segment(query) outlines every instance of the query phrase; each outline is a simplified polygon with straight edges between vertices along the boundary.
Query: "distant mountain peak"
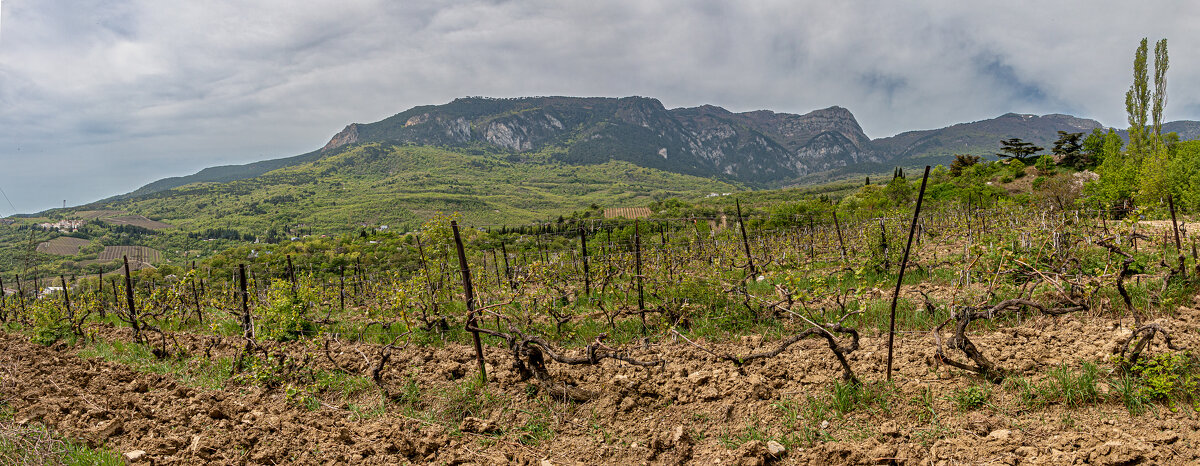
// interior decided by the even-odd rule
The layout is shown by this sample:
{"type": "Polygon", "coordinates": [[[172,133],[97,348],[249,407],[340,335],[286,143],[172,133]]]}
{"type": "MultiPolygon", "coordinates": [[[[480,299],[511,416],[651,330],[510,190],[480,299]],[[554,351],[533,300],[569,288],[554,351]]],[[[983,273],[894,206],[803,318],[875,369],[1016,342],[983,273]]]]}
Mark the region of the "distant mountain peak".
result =
{"type": "MultiPolygon", "coordinates": [[[[195,182],[222,182],[254,177],[275,169],[319,159],[344,147],[373,142],[386,142],[517,154],[542,150],[567,164],[591,164],[617,160],[683,174],[732,179],[754,186],[772,186],[789,183],[814,173],[866,173],[886,171],[894,166],[946,163],[956,154],[994,155],[1000,140],[1015,137],[1046,147],[1057,138],[1057,131],[1084,132],[1103,127],[1098,121],[1061,114],[1040,115],[1009,112],[994,118],[927,130],[911,131],[873,140],[866,135],[850,110],[836,105],[800,114],[777,112],[765,109],[736,113],[715,105],[667,109],[657,98],[637,96],[615,98],[552,96],[508,98],[460,97],[445,104],[416,106],[375,123],[351,123],[332,137],[321,149],[303,155],[242,165],[210,168],[193,175],[158,180],[128,195],[148,194],[195,182]]],[[[1164,131],[1176,131],[1187,140],[1200,135],[1200,122],[1172,122],[1164,124],[1164,131]]]]}
{"type": "Polygon", "coordinates": [[[869,140],[850,111],[836,106],[799,115],[764,110],[737,114],[713,105],[668,110],[657,98],[636,96],[613,98],[551,96],[501,99],[478,97],[459,98],[443,105],[419,106],[375,123],[348,126],[325,145],[326,151],[349,144],[380,141],[447,147],[476,147],[482,145],[513,152],[537,151],[548,146],[563,148],[557,155],[567,163],[599,163],[612,159],[628,161],[653,168],[704,176],[728,176],[753,184],[767,184],[854,163],[873,157],[863,150],[869,140]],[[839,137],[817,137],[828,132],[839,137]]]}

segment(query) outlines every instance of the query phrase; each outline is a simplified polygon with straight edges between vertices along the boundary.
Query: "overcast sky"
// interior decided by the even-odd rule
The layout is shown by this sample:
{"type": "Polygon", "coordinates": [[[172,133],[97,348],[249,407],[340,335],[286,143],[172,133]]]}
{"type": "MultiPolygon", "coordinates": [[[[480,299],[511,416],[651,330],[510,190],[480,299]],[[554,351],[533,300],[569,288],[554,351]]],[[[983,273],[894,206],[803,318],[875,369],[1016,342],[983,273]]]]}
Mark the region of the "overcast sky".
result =
{"type": "Polygon", "coordinates": [[[1123,95],[1131,82],[1132,55],[1140,38],[1168,38],[1171,54],[1166,119],[1200,119],[1200,27],[1200,3],[1187,0],[1150,2],[884,1],[470,1],[178,1],[0,0],[0,184],[12,205],[0,198],[0,215],[81,204],[128,191],[163,177],[191,174],[204,167],[295,155],[317,149],[349,122],[374,122],[416,105],[437,104],[468,95],[503,97],[542,95],[658,97],[668,108],[712,104],[738,111],[761,109],[798,113],[835,105],[850,108],[870,138],[990,118],[1006,113],[1068,113],[1125,128],[1123,95]]]}

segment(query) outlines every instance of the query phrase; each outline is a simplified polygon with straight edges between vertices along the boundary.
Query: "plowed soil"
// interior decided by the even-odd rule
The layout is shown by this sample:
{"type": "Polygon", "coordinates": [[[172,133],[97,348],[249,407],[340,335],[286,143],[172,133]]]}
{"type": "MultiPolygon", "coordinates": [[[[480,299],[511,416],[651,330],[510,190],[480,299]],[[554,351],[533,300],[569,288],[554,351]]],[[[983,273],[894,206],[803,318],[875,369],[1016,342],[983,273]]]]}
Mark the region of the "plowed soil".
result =
{"type": "MultiPolygon", "coordinates": [[[[1015,391],[994,386],[989,402],[973,410],[957,410],[951,394],[987,383],[956,370],[932,365],[933,343],[927,334],[906,334],[897,339],[895,392],[889,403],[858,410],[815,426],[821,440],[772,455],[764,442],[746,433],[756,431],[779,435],[797,419],[784,408],[786,401],[826,396],[841,371],[821,340],[805,340],[777,357],[736,367],[677,340],[636,350],[637,357],[664,359],[664,367],[640,368],[609,359],[597,366],[548,365],[556,380],[599,394],[597,399],[581,403],[540,399],[510,368],[507,351],[494,347],[485,348],[490,370],[489,392],[504,401],[454,426],[402,414],[399,409],[362,419],[334,401],[311,411],[288,400],[282,390],[230,385],[218,391],[186,386],[173,376],[140,373],[120,364],[78,357],[75,347],[34,345],[23,335],[0,332],[0,398],[18,423],[41,423],[70,438],[122,452],[144,450],[144,464],[830,464],[1188,464],[1200,462],[1200,416],[1189,407],[1156,406],[1136,416],[1115,400],[1074,407],[1058,405],[1030,408],[1016,399],[1015,391]],[[550,406],[549,436],[531,442],[518,435],[535,406],[550,406]],[[915,400],[928,389],[937,423],[919,414],[915,400]]],[[[1088,314],[1033,319],[1018,327],[976,332],[973,341],[996,362],[1036,382],[1057,365],[1107,361],[1130,331],[1115,318],[1088,314]]],[[[473,354],[469,346],[450,344],[443,347],[408,347],[396,351],[383,375],[385,390],[396,394],[408,380],[417,382],[426,406],[445,402],[445,394],[464,383],[474,370],[473,354]]],[[[887,336],[863,336],[862,347],[849,358],[861,380],[884,380],[887,336]]],[[[1159,321],[1185,349],[1200,349],[1200,306],[1190,305],[1159,321]]],[[[193,353],[233,354],[240,345],[237,339],[181,334],[176,338],[193,353]]],[[[358,350],[372,355],[369,345],[335,345],[331,352],[340,365],[351,368],[365,366],[358,350]]],[[[772,346],[754,335],[732,344],[706,345],[717,351],[745,354],[772,346]]],[[[314,350],[300,343],[273,348],[297,358],[314,350]]],[[[128,338],[126,329],[100,328],[102,338],[128,338]]],[[[321,356],[312,360],[313,366],[334,367],[321,356]]]]}
{"type": "Polygon", "coordinates": [[[79,253],[80,248],[90,245],[90,240],[70,237],[59,237],[45,242],[39,243],[36,248],[36,252],[58,255],[74,255],[79,253]]]}

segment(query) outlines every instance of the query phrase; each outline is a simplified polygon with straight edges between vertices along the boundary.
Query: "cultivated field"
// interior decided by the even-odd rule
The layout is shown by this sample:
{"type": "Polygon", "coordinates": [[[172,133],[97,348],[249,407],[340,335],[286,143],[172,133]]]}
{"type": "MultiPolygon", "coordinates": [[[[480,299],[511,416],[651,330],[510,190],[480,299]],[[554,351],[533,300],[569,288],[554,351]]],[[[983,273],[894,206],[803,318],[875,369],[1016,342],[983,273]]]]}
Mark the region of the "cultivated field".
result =
{"type": "Polygon", "coordinates": [[[646,218],[650,217],[652,213],[649,208],[641,207],[624,207],[622,208],[609,208],[604,210],[604,215],[606,219],[625,218],[629,219],[642,218],[646,218]]]}
{"type": "Polygon", "coordinates": [[[91,210],[89,211],[80,211],[75,213],[74,216],[86,220],[92,220],[128,214],[126,212],[115,210],[91,210]]]}
{"type": "Polygon", "coordinates": [[[103,221],[115,224],[128,225],[140,227],[152,230],[158,230],[172,227],[172,225],[163,222],[152,220],[140,215],[125,215],[121,216],[115,216],[102,218],[103,221]]]}
{"type": "Polygon", "coordinates": [[[148,263],[156,263],[161,261],[161,255],[159,251],[155,249],[143,246],[106,246],[103,251],[99,254],[98,261],[103,262],[107,262],[117,260],[121,260],[123,256],[128,256],[131,261],[135,260],[148,263]]]}
{"type": "Polygon", "coordinates": [[[0,365],[10,374],[0,381],[0,396],[11,425],[46,425],[67,439],[162,464],[294,463],[417,464],[927,464],[994,463],[1179,464],[1200,461],[1200,366],[1193,353],[1200,343],[1200,311],[1196,259],[1174,239],[1133,222],[1109,220],[1107,212],[948,206],[924,213],[913,228],[910,213],[880,218],[840,218],[825,214],[788,219],[742,219],[747,228],[713,230],[694,218],[596,222],[494,233],[464,228],[460,257],[453,228],[439,218],[422,229],[420,241],[389,233],[335,244],[322,239],[232,253],[179,277],[134,277],[135,310],[131,312],[122,292],[91,282],[73,289],[71,310],[52,301],[20,310],[9,296],[0,365]]]}
{"type": "Polygon", "coordinates": [[[35,251],[43,253],[68,256],[78,254],[80,249],[90,244],[89,240],[64,236],[55,238],[45,242],[39,243],[35,251]]]}

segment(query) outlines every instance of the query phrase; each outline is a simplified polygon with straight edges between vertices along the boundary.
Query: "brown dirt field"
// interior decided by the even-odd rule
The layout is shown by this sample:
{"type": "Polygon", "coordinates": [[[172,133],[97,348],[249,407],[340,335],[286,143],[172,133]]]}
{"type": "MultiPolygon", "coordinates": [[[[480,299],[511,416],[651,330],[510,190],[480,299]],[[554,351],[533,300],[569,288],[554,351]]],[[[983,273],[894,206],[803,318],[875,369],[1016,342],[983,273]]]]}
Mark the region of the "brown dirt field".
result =
{"type": "Polygon", "coordinates": [[[80,248],[84,247],[90,244],[90,240],[70,237],[59,237],[45,242],[39,243],[36,248],[37,252],[59,255],[74,255],[79,253],[80,248]]]}
{"type": "Polygon", "coordinates": [[[621,208],[609,208],[604,210],[604,216],[609,219],[621,217],[632,219],[637,218],[649,218],[652,213],[649,208],[641,207],[625,207],[621,208]]]}
{"type": "Polygon", "coordinates": [[[115,210],[92,210],[88,211],[80,211],[75,213],[75,215],[84,220],[89,220],[122,215],[126,214],[127,212],[115,210]]]}
{"type": "Polygon", "coordinates": [[[128,256],[132,262],[136,260],[143,262],[152,263],[158,262],[162,259],[160,252],[152,248],[141,246],[106,246],[96,259],[100,262],[107,262],[117,260],[121,260],[123,256],[128,256]]]}
{"type": "MultiPolygon", "coordinates": [[[[480,423],[500,428],[497,434],[460,433],[458,428],[414,419],[393,411],[374,418],[356,419],[342,402],[327,399],[316,412],[296,407],[280,391],[236,385],[213,391],[187,387],[171,376],[138,374],[119,364],[79,358],[68,346],[45,347],[28,342],[27,337],[0,333],[0,399],[12,409],[17,422],[41,422],[68,436],[121,451],[146,450],[152,464],[544,464],[705,464],[1191,464],[1200,461],[1200,416],[1185,406],[1173,411],[1160,405],[1141,415],[1131,415],[1122,404],[1110,401],[1070,409],[1058,404],[1032,409],[1018,401],[1014,391],[997,387],[984,407],[964,412],[957,410],[950,396],[969,386],[986,384],[959,371],[932,366],[933,345],[926,334],[901,334],[896,351],[896,391],[889,409],[874,407],[831,418],[820,430],[827,440],[773,457],[756,441],[721,442],[753,427],[776,432],[793,419],[780,408],[782,401],[824,396],[839,372],[822,341],[806,339],[778,357],[737,367],[717,359],[680,340],[634,351],[636,357],[665,359],[665,366],[646,369],[608,360],[597,366],[548,365],[556,380],[598,393],[600,397],[585,403],[551,402],[553,436],[535,445],[521,445],[516,433],[538,404],[508,364],[508,351],[487,346],[491,392],[509,401],[480,414],[480,423]],[[910,401],[928,388],[934,395],[932,406],[941,423],[935,425],[917,416],[910,401]]],[[[1057,364],[1106,360],[1129,331],[1114,318],[1090,315],[1033,318],[1020,327],[975,332],[973,339],[992,360],[1038,383],[1057,364]]],[[[395,394],[410,372],[421,387],[423,404],[435,405],[474,371],[471,348],[451,343],[444,347],[410,347],[396,351],[383,376],[385,389],[395,394]]],[[[862,347],[849,358],[862,380],[882,380],[886,354],[886,336],[863,336],[862,347]]],[[[1200,303],[1179,309],[1178,315],[1160,320],[1186,349],[1200,348],[1200,303]]],[[[235,355],[240,339],[178,333],[179,343],[195,355],[211,345],[213,355],[235,355]]],[[[333,343],[333,355],[340,365],[353,368],[365,365],[357,350],[372,354],[374,345],[333,343]]],[[[773,345],[751,335],[736,343],[712,345],[715,350],[745,354],[773,345]]],[[[301,342],[274,346],[272,350],[299,357],[315,351],[301,342]]],[[[98,327],[102,338],[128,340],[126,328],[98,327]]],[[[333,367],[320,356],[311,363],[318,368],[333,367]]]]}

